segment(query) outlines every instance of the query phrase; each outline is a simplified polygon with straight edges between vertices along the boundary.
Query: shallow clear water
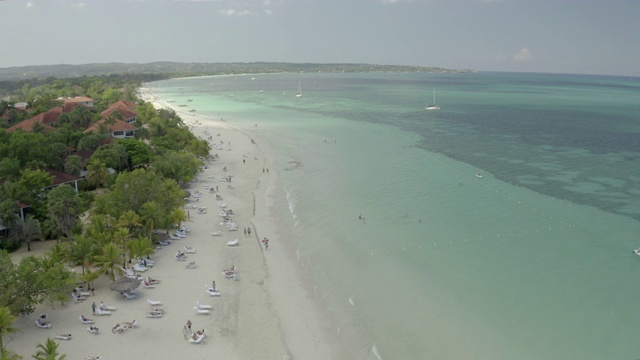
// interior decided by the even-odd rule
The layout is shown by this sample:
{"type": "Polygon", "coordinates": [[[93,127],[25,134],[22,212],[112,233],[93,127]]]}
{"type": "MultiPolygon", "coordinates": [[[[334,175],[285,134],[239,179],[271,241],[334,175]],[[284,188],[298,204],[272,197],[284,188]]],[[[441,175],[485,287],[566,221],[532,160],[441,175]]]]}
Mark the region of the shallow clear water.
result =
{"type": "Polygon", "coordinates": [[[278,243],[285,244],[302,269],[321,309],[341,336],[345,358],[425,359],[630,359],[640,357],[636,342],[640,332],[640,315],[634,306],[640,294],[635,278],[640,272],[640,258],[630,251],[640,245],[640,166],[640,83],[638,79],[560,75],[479,73],[471,74],[292,74],[232,76],[171,80],[152,84],[155,94],[196,109],[197,113],[221,117],[267,143],[284,184],[274,210],[282,219],[278,243]],[[433,86],[437,86],[439,112],[424,111],[425,103],[431,100],[433,86]],[[299,79],[302,83],[303,98],[294,97],[299,79]]]}

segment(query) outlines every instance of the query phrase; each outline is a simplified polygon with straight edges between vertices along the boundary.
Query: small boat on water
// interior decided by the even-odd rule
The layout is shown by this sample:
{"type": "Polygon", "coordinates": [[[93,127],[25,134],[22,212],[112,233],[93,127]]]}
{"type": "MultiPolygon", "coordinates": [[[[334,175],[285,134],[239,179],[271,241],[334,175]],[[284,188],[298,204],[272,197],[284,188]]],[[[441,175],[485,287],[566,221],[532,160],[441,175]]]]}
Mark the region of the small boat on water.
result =
{"type": "Polygon", "coordinates": [[[296,97],[302,97],[301,87],[301,83],[300,80],[298,86],[297,90],[296,97]]]}
{"type": "Polygon", "coordinates": [[[433,91],[433,103],[434,104],[430,105],[427,104],[425,108],[427,110],[440,110],[440,108],[437,104],[436,106],[436,91],[434,86],[433,91]]]}
{"type": "Polygon", "coordinates": [[[189,102],[190,102],[193,100],[191,99],[186,100],[189,102]]]}
{"type": "Polygon", "coordinates": [[[481,175],[477,173],[475,176],[478,178],[483,178],[483,175],[481,175]]]}
{"type": "Polygon", "coordinates": [[[638,249],[634,249],[633,251],[635,254],[640,256],[640,248],[636,248],[638,249]]]}

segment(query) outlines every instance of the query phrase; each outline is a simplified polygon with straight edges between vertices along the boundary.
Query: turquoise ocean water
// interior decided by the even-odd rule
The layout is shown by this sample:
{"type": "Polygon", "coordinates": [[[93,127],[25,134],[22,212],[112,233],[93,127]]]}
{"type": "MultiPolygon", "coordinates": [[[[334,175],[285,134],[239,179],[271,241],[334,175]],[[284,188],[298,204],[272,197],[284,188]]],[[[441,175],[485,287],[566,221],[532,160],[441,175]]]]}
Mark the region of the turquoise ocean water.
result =
{"type": "Polygon", "coordinates": [[[332,333],[338,334],[345,359],[640,359],[640,257],[631,252],[640,245],[640,79],[570,75],[471,73],[465,74],[291,74],[228,76],[168,80],[149,84],[161,100],[173,100],[202,115],[220,117],[260,140],[274,157],[274,168],[283,179],[273,211],[280,216],[279,233],[273,236],[272,246],[285,246],[323,314],[332,333]],[[441,111],[425,111],[435,85],[441,111]],[[294,96],[299,80],[303,97],[294,96]]]}

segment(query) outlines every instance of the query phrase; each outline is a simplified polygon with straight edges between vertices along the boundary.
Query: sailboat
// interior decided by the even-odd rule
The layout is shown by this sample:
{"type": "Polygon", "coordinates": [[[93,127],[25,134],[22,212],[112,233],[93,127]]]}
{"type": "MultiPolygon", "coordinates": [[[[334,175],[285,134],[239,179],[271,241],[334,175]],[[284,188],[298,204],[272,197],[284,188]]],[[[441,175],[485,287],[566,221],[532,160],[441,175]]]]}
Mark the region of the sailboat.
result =
{"type": "Polygon", "coordinates": [[[301,84],[299,79],[299,82],[297,90],[296,97],[302,97],[301,88],[301,84]]]}
{"type": "Polygon", "coordinates": [[[436,106],[436,92],[435,87],[434,85],[433,94],[433,103],[434,104],[430,105],[427,104],[425,108],[427,110],[440,110],[440,108],[437,104],[436,106]]]}

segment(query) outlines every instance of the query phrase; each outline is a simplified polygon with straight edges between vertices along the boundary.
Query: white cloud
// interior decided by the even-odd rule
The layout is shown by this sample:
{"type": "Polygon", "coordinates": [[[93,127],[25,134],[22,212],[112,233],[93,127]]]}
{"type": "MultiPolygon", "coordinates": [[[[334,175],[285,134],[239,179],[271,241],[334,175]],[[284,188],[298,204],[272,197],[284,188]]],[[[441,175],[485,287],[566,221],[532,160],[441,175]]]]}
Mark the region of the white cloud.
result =
{"type": "Polygon", "coordinates": [[[532,59],[532,55],[531,50],[527,48],[523,48],[519,53],[515,55],[513,59],[515,62],[522,63],[527,63],[531,61],[532,59]]]}
{"type": "Polygon", "coordinates": [[[219,13],[226,16],[244,16],[249,15],[252,13],[250,11],[246,10],[240,10],[240,11],[232,9],[228,9],[224,10],[220,10],[219,13]]]}
{"type": "Polygon", "coordinates": [[[76,2],[71,4],[71,6],[75,8],[79,8],[80,9],[85,7],[89,5],[85,2],[76,2]]]}

